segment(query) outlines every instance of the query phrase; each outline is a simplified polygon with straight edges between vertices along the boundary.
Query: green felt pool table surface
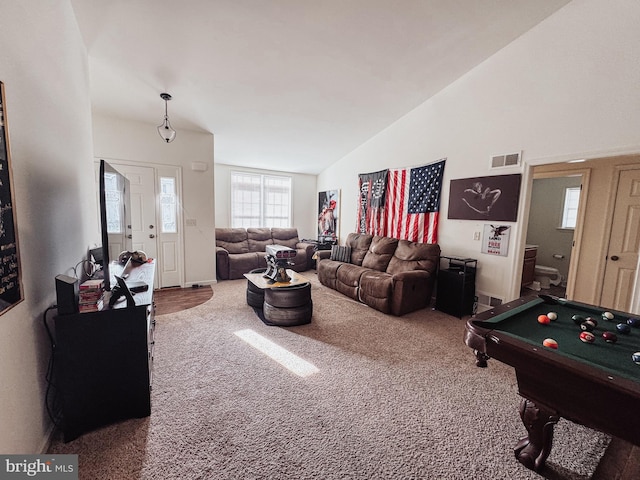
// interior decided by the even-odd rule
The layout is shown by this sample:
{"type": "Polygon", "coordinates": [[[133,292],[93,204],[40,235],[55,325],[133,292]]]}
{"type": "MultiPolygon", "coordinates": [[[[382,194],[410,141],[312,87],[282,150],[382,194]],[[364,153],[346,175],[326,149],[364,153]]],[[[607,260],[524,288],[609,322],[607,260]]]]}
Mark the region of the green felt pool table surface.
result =
{"type": "Polygon", "coordinates": [[[608,371],[613,374],[623,376],[631,380],[640,381],[640,366],[632,361],[632,354],[640,351],[640,327],[632,328],[630,333],[626,335],[616,332],[617,323],[626,323],[630,316],[624,313],[612,311],[615,319],[608,321],[602,318],[603,309],[568,301],[553,305],[547,304],[541,297],[477,324],[513,336],[531,344],[554,352],[558,354],[608,371]],[[593,332],[595,336],[595,343],[586,343],[580,340],[581,327],[572,321],[572,316],[577,314],[586,317],[591,317],[597,321],[597,326],[593,332]],[[558,319],[545,325],[538,322],[538,316],[554,312],[558,315],[558,319]],[[553,338],[558,344],[558,350],[553,350],[541,346],[545,338],[553,338]],[[601,334],[606,331],[616,333],[617,343],[606,343],[601,334]]]}

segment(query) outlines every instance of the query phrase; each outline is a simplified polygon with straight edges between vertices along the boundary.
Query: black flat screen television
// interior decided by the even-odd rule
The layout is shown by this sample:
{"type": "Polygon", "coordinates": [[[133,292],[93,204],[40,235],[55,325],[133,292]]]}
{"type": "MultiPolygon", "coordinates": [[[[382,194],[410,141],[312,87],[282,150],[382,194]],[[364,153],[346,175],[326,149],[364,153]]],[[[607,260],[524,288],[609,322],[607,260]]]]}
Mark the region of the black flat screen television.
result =
{"type": "Polygon", "coordinates": [[[111,272],[109,267],[118,262],[118,257],[122,251],[133,251],[132,242],[130,196],[130,186],[127,178],[104,160],[100,160],[99,177],[99,201],[102,247],[102,266],[104,274],[104,281],[105,289],[109,290],[116,285],[117,281],[111,272]]]}

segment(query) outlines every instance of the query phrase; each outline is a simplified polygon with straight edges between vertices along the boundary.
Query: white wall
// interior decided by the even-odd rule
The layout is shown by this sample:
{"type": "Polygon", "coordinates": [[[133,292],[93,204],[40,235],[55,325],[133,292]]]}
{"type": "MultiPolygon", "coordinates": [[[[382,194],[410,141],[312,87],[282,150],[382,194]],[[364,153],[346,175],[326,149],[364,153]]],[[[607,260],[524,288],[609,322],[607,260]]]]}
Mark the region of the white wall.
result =
{"type": "Polygon", "coordinates": [[[100,240],[97,222],[91,140],[91,121],[86,54],[69,0],[53,0],[45,2],[3,2],[0,17],[0,80],[6,84],[6,114],[9,133],[24,295],[24,301],[0,316],[0,453],[39,453],[44,449],[51,424],[44,409],[45,377],[50,350],[42,321],[44,310],[55,303],[55,275],[71,274],[74,266],[85,257],[89,245],[100,240]]]}
{"type": "Polygon", "coordinates": [[[292,180],[292,197],[293,205],[292,218],[293,222],[292,226],[298,229],[299,239],[317,239],[317,223],[318,195],[316,185],[317,177],[312,175],[252,169],[215,163],[215,194],[216,204],[215,209],[216,227],[221,228],[230,227],[231,216],[230,211],[230,177],[231,171],[244,171],[265,174],[291,176],[292,180]]]}
{"type": "MultiPolygon", "coordinates": [[[[640,61],[640,3],[635,0],[575,0],[566,6],[476,68],[320,174],[318,178],[318,191],[340,186],[344,199],[357,198],[357,175],[386,168],[422,165],[447,156],[442,199],[439,242],[445,255],[460,255],[479,258],[478,291],[507,300],[517,297],[531,178],[528,166],[570,159],[640,151],[640,61]],[[518,221],[513,227],[508,257],[497,257],[480,253],[481,242],[473,240],[473,232],[482,230],[483,222],[447,220],[450,179],[520,172],[524,174],[518,221]],[[523,151],[523,167],[492,171],[488,168],[490,155],[523,151]]],[[[343,202],[341,232],[355,231],[356,209],[343,202]]]]}
{"type": "Polygon", "coordinates": [[[176,138],[171,144],[164,143],[157,133],[156,125],[109,117],[94,113],[93,117],[94,157],[127,162],[138,162],[153,165],[173,165],[182,167],[182,180],[183,202],[182,206],[183,223],[190,219],[189,226],[184,225],[185,269],[185,285],[215,283],[214,196],[214,147],[212,134],[185,130],[178,130],[176,138]],[[192,162],[204,163],[207,167],[206,171],[193,171],[192,162]]]}

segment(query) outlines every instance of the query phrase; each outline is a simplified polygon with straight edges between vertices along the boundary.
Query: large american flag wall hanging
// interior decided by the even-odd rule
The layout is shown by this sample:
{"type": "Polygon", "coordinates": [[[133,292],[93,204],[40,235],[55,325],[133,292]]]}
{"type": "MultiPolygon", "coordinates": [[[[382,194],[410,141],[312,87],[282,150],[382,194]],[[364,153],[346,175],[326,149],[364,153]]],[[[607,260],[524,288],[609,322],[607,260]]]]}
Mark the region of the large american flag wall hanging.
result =
{"type": "Polygon", "coordinates": [[[424,243],[437,243],[437,233],[442,183],[446,158],[420,167],[387,170],[359,175],[359,195],[357,232],[384,236],[424,243]]]}

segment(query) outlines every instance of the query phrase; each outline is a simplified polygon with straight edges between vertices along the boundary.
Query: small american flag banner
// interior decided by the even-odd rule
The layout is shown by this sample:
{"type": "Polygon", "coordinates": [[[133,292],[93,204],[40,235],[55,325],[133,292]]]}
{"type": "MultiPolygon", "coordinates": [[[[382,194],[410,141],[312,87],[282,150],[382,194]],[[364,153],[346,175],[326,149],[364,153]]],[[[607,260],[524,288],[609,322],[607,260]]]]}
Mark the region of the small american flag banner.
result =
{"type": "Polygon", "coordinates": [[[359,187],[358,222],[357,229],[358,233],[365,233],[384,236],[387,233],[384,231],[385,223],[385,195],[387,188],[387,182],[388,170],[381,171],[359,175],[359,187]]]}
{"type": "Polygon", "coordinates": [[[387,183],[386,202],[386,235],[395,238],[424,243],[437,243],[437,232],[441,190],[446,158],[434,163],[420,167],[408,169],[394,169],[389,171],[387,183]]]}

